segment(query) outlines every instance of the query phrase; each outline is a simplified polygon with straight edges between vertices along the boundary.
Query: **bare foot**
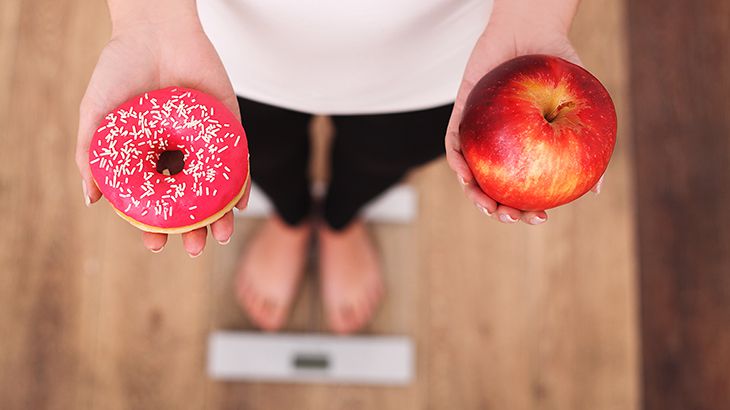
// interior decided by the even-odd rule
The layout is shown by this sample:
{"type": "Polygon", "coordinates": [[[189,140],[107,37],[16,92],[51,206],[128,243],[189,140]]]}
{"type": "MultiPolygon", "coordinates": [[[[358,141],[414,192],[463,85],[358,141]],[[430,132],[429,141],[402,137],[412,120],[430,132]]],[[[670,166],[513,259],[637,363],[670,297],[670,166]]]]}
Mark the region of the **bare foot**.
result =
{"type": "Polygon", "coordinates": [[[296,227],[287,226],[277,215],[268,218],[248,244],[242,256],[236,280],[236,292],[237,300],[255,324],[264,330],[273,331],[280,329],[285,323],[302,275],[306,259],[312,226],[308,221],[296,227]]]}
{"type": "Polygon", "coordinates": [[[342,231],[333,231],[323,224],[319,229],[319,257],[321,281],[321,290],[325,311],[330,328],[337,333],[349,333],[359,330],[370,320],[380,301],[384,291],[377,252],[362,221],[358,219],[342,231]]]}

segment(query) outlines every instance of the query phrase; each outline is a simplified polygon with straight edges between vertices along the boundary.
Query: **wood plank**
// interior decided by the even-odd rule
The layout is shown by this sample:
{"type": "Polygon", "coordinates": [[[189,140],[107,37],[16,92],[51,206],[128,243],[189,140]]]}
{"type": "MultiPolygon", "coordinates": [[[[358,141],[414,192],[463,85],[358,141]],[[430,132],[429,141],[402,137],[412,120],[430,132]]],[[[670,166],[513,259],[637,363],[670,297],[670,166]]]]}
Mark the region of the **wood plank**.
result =
{"type": "Polygon", "coordinates": [[[730,141],[730,50],[726,44],[730,34],[730,3],[723,0],[708,0],[700,4],[690,1],[665,2],[650,0],[638,2],[627,2],[629,14],[633,132],[636,136],[637,198],[641,262],[641,277],[644,405],[646,409],[718,409],[730,406],[730,297],[730,217],[727,211],[730,207],[730,141]]]}
{"type": "Polygon", "coordinates": [[[81,314],[84,302],[85,268],[84,259],[75,257],[91,249],[83,244],[87,236],[82,234],[85,224],[79,213],[83,205],[78,196],[79,182],[72,174],[71,135],[75,135],[75,121],[65,99],[69,95],[59,92],[61,81],[68,73],[63,65],[65,44],[72,29],[67,22],[74,12],[69,1],[11,1],[1,5],[3,52],[0,77],[3,87],[1,100],[3,148],[0,152],[0,223],[3,227],[3,238],[0,250],[0,332],[3,336],[0,351],[0,394],[3,408],[79,408],[84,384],[80,362],[84,354],[83,334],[86,324],[81,314]]]}
{"type": "MultiPolygon", "coordinates": [[[[17,52],[21,5],[20,0],[7,0],[0,3],[0,62],[4,62],[0,67],[0,89],[5,90],[10,90],[13,79],[15,64],[15,59],[17,52]]],[[[12,95],[8,92],[0,93],[0,123],[7,123],[9,119],[7,115],[9,111],[10,97],[12,95]]]]}
{"type": "MultiPolygon", "coordinates": [[[[224,248],[212,243],[202,258],[189,260],[176,237],[159,256],[143,250],[137,233],[103,203],[86,210],[82,204],[78,177],[73,161],[78,103],[110,28],[103,3],[81,0],[5,0],[0,7],[1,51],[16,57],[0,60],[0,81],[10,81],[8,121],[0,121],[0,134],[10,136],[0,153],[0,220],[5,234],[0,240],[0,398],[3,408],[199,409],[282,408],[315,409],[359,408],[406,409],[474,408],[637,409],[638,359],[634,271],[630,133],[622,120],[619,145],[601,198],[588,197],[551,213],[551,221],[543,227],[505,226],[486,220],[462,197],[452,172],[440,161],[417,172],[412,180],[422,196],[419,220],[410,226],[376,225],[371,230],[382,254],[389,296],[367,332],[407,334],[414,338],[418,348],[417,381],[406,388],[390,388],[212,382],[204,373],[205,338],[211,329],[247,329],[248,323],[234,301],[231,284],[240,250],[256,228],[256,222],[239,223],[233,242],[224,248]]],[[[585,0],[572,33],[586,65],[604,81],[615,98],[621,119],[627,118],[627,84],[622,2],[585,0]]],[[[324,330],[320,301],[316,294],[316,266],[311,267],[288,330],[298,331],[324,330]]],[[[314,173],[327,176],[319,160],[314,173]]]]}
{"type": "MultiPolygon", "coordinates": [[[[430,283],[430,349],[428,362],[430,379],[429,404],[434,408],[556,408],[626,409],[638,408],[638,357],[633,244],[632,192],[629,148],[631,139],[625,121],[621,121],[619,143],[600,199],[589,196],[552,212],[550,222],[542,227],[503,226],[480,219],[481,215],[460,200],[451,172],[434,168],[423,181],[424,200],[420,254],[424,256],[423,274],[430,283]]],[[[577,17],[572,37],[587,67],[605,83],[615,99],[620,118],[627,114],[625,58],[622,4],[610,1],[584,1],[577,17]]]]}

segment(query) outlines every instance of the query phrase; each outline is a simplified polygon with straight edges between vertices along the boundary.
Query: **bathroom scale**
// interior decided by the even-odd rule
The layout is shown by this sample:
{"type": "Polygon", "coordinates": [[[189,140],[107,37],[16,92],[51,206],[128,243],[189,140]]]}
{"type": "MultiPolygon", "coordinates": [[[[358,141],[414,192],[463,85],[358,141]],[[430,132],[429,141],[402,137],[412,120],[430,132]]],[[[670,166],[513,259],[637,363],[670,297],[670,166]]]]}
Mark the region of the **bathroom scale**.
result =
{"type": "MultiPolygon", "coordinates": [[[[401,336],[340,336],[320,334],[288,334],[276,333],[216,331],[209,336],[208,347],[208,375],[215,380],[356,384],[393,386],[410,384],[414,376],[414,346],[409,338],[401,336]]],[[[414,188],[406,184],[398,184],[383,193],[364,207],[362,213],[365,220],[372,222],[407,224],[417,217],[418,196],[414,188]]],[[[237,217],[262,218],[272,213],[272,205],[261,189],[253,183],[248,205],[244,211],[235,210],[237,217]]],[[[312,197],[321,199],[326,191],[326,185],[315,183],[312,187],[312,197]]]]}
{"type": "Polygon", "coordinates": [[[212,379],[224,381],[258,381],[281,382],[324,383],[399,386],[410,384],[414,376],[414,347],[410,338],[403,336],[339,336],[319,334],[298,334],[249,332],[217,331],[209,335],[208,346],[207,371],[212,379]]]}

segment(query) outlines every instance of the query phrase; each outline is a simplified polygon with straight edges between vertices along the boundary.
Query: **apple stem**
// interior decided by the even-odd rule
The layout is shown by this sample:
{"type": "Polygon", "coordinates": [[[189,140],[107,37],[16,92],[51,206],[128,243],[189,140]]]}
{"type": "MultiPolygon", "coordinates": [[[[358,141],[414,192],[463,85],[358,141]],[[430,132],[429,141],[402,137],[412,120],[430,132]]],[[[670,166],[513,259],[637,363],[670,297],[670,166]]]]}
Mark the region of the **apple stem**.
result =
{"type": "Polygon", "coordinates": [[[551,112],[543,117],[550,123],[552,123],[559,115],[561,111],[565,108],[569,108],[574,106],[574,103],[571,101],[567,101],[560,104],[551,112]]]}

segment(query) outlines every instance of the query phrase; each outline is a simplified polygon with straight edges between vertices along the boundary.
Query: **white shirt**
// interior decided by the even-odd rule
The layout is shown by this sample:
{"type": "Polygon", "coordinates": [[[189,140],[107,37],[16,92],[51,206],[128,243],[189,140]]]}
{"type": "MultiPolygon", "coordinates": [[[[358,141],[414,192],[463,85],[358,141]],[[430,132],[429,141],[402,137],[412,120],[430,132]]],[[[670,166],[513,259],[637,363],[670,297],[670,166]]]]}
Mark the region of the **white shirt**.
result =
{"type": "Polygon", "coordinates": [[[492,0],[198,0],[198,9],[203,26],[222,59],[237,94],[243,97],[282,107],[305,112],[323,114],[353,114],[382,113],[425,109],[453,102],[470,52],[487,23],[492,7],[492,0]]]}

